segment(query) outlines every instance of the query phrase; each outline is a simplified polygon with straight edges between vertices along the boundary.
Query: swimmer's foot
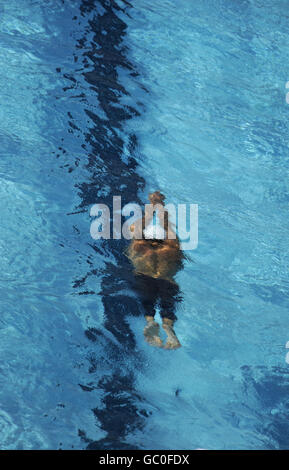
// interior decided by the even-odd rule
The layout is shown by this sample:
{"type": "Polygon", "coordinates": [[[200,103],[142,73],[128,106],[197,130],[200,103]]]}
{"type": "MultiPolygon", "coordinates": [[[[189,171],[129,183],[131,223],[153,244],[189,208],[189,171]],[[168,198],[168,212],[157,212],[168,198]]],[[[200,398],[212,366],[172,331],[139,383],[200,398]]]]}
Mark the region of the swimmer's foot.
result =
{"type": "Polygon", "coordinates": [[[180,347],[181,347],[181,345],[177,337],[173,328],[173,321],[169,319],[165,318],[164,317],[162,326],[167,335],[167,340],[164,346],[164,349],[176,349],[180,347]]]}
{"type": "Polygon", "coordinates": [[[158,323],[154,321],[153,317],[146,317],[147,321],[147,324],[144,329],[144,335],[145,339],[150,345],[158,347],[162,347],[163,345],[162,341],[159,335],[160,328],[158,323]]]}

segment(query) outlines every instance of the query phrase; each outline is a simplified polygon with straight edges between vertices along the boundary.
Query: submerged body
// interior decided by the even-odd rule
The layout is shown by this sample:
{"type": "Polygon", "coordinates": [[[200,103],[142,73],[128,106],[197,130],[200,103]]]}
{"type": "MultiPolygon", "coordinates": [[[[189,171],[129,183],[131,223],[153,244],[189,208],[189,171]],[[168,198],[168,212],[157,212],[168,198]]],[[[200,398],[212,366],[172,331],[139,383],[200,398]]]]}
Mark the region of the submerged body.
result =
{"type": "MultiPolygon", "coordinates": [[[[163,225],[164,233],[164,239],[133,239],[126,253],[134,266],[135,278],[135,288],[141,300],[145,313],[147,324],[144,331],[145,338],[151,345],[162,347],[162,342],[159,336],[159,326],[154,320],[156,304],[160,303],[160,311],[163,321],[163,327],[168,336],[165,348],[170,349],[175,349],[180,347],[180,343],[173,329],[173,325],[176,319],[175,312],[176,304],[181,300],[179,288],[174,279],[175,274],[183,267],[183,254],[181,250],[179,241],[168,220],[168,215],[166,211],[163,225]]],[[[163,205],[164,196],[157,191],[149,196],[150,201],[153,205],[158,204],[163,205]]],[[[142,223],[143,234],[145,235],[144,224],[150,222],[143,218],[142,223]]],[[[131,225],[131,231],[135,234],[135,226],[131,225]]]]}
{"type": "Polygon", "coordinates": [[[174,277],[178,271],[182,268],[182,254],[180,249],[178,240],[133,240],[133,241],[128,251],[129,256],[134,266],[135,272],[159,279],[164,279],[174,283],[174,277]]]}

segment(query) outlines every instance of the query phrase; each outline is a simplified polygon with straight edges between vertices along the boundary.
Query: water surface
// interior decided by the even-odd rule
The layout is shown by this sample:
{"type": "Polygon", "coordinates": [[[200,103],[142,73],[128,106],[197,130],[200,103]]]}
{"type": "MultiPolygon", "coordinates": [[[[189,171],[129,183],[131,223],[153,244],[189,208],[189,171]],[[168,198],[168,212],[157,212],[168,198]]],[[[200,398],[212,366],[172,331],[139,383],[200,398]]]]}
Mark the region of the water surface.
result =
{"type": "Polygon", "coordinates": [[[1,159],[0,164],[1,217],[0,418],[0,447],[4,449],[97,448],[183,449],[201,447],[209,449],[288,449],[288,367],[285,361],[288,307],[288,108],[285,99],[289,54],[287,49],[289,24],[285,1],[202,1],[168,0],[131,2],[117,0],[21,1],[12,0],[0,8],[1,159]],[[142,339],[144,319],[130,286],[130,267],[123,253],[126,241],[95,242],[90,236],[90,207],[100,201],[111,206],[113,195],[121,195],[123,203],[144,202],[149,190],[162,189],[170,202],[199,204],[199,246],[177,279],[185,296],[175,327],[183,347],[176,351],[153,350],[142,339]]]}

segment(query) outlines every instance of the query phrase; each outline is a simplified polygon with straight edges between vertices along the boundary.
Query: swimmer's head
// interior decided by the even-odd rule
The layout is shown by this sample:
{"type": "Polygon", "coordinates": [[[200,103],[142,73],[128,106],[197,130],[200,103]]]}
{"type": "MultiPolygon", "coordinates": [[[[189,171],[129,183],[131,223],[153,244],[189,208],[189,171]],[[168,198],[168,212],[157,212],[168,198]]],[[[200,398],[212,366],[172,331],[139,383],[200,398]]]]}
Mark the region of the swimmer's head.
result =
{"type": "Polygon", "coordinates": [[[148,197],[151,204],[159,204],[164,205],[165,196],[159,191],[155,191],[154,193],[150,193],[148,197]]]}

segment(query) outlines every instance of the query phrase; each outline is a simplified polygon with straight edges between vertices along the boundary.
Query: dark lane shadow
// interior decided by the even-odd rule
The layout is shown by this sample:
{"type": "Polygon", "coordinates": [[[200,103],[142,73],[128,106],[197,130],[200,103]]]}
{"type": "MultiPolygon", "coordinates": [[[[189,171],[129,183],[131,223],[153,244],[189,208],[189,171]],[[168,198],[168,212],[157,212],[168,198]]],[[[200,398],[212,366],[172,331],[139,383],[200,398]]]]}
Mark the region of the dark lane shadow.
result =
{"type": "MultiPolygon", "coordinates": [[[[133,65],[128,59],[123,41],[127,25],[116,13],[126,14],[132,6],[126,1],[122,1],[122,8],[114,1],[96,0],[81,0],[80,9],[82,17],[89,16],[88,25],[76,47],[75,61],[83,64],[82,79],[89,94],[94,93],[105,118],[89,109],[84,110],[92,124],[89,129],[82,129],[86,143],[84,147],[88,153],[88,161],[89,179],[77,183],[77,190],[82,202],[74,211],[88,211],[92,205],[98,202],[104,203],[112,210],[112,196],[121,195],[123,205],[129,202],[142,203],[137,194],[144,190],[145,181],[137,172],[138,166],[134,153],[137,143],[136,135],[126,135],[126,142],[121,138],[126,122],[140,113],[132,106],[124,106],[119,98],[130,94],[119,80],[117,68],[121,67],[127,71],[129,77],[135,78],[138,74],[133,65]],[[123,159],[124,145],[129,151],[129,156],[123,159]],[[92,13],[102,7],[101,15],[92,13]],[[102,191],[105,184],[106,192],[102,191]]],[[[104,328],[90,328],[85,333],[86,337],[96,345],[103,344],[107,372],[93,387],[103,391],[102,408],[93,410],[103,430],[107,433],[106,437],[96,442],[90,442],[85,435],[81,436],[84,442],[89,443],[87,449],[118,449],[131,447],[126,441],[126,436],[136,428],[141,429],[146,413],[139,405],[142,401],[134,389],[135,376],[129,364],[130,358],[141,363],[141,359],[135,349],[135,339],[126,317],[133,315],[141,315],[137,302],[127,291],[132,274],[130,265],[123,252],[128,242],[121,240],[92,241],[89,248],[102,258],[105,268],[101,270],[101,289],[99,293],[104,307],[104,328]],[[115,258],[114,264],[107,259],[115,258]]],[[[82,295],[86,293],[85,283],[89,277],[99,275],[98,267],[92,265],[90,270],[80,279],[74,279],[74,286],[82,295]]],[[[91,373],[97,369],[97,358],[91,361],[91,373]]],[[[73,76],[68,76],[72,83],[76,80],[73,76]]],[[[91,388],[82,386],[88,393],[91,388]]]]}

